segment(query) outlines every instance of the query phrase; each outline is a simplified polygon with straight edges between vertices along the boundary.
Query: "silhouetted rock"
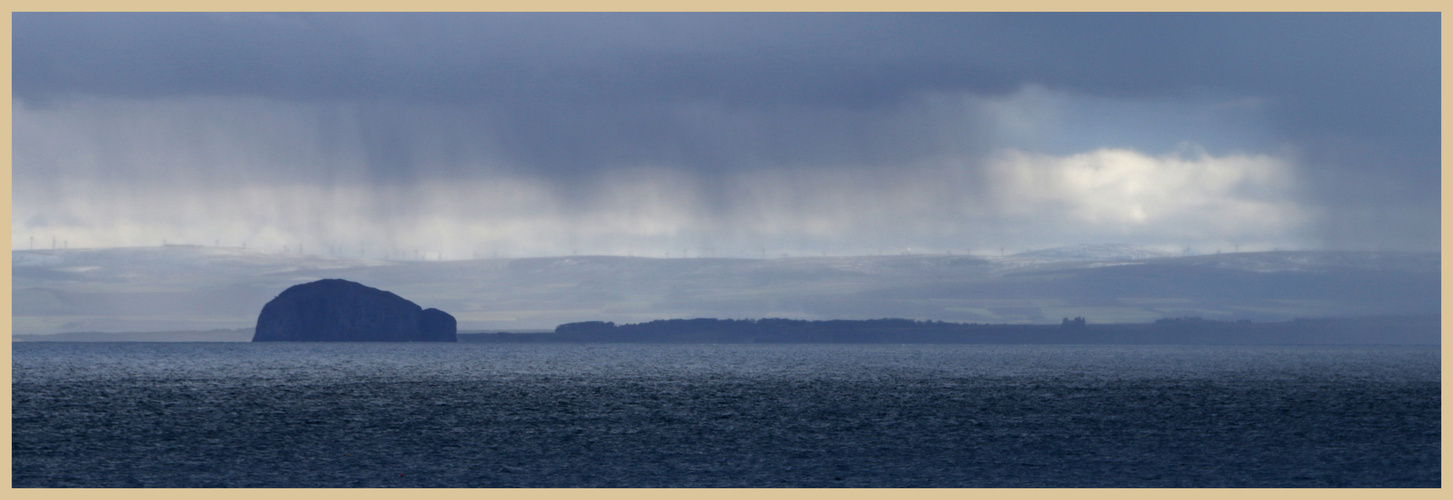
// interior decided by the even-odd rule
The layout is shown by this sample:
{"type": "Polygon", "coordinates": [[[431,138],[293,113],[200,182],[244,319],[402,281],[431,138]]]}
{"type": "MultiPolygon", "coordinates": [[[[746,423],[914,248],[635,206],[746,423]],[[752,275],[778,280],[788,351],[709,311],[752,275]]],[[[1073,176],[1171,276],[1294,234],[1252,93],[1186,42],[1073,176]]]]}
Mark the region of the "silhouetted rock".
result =
{"type": "Polygon", "coordinates": [[[265,305],[259,316],[253,341],[437,341],[456,342],[456,321],[452,316],[436,309],[424,310],[419,306],[392,293],[341,279],[328,279],[292,286],[265,305]]]}
{"type": "Polygon", "coordinates": [[[453,316],[439,309],[429,308],[421,312],[420,326],[422,340],[429,341],[441,341],[454,342],[457,338],[457,322],[453,316]]]}

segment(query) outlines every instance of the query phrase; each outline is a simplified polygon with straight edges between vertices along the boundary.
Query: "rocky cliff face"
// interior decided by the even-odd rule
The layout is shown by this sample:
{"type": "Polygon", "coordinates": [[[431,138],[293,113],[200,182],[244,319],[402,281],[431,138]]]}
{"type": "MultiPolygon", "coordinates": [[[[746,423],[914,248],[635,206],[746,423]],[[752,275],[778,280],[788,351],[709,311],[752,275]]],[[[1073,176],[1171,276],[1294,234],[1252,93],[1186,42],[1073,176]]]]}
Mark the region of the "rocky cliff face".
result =
{"type": "Polygon", "coordinates": [[[451,315],[436,309],[424,310],[419,306],[392,293],[344,280],[330,279],[297,285],[289,288],[265,305],[259,316],[253,341],[383,341],[388,342],[433,341],[456,342],[456,321],[451,315]]]}

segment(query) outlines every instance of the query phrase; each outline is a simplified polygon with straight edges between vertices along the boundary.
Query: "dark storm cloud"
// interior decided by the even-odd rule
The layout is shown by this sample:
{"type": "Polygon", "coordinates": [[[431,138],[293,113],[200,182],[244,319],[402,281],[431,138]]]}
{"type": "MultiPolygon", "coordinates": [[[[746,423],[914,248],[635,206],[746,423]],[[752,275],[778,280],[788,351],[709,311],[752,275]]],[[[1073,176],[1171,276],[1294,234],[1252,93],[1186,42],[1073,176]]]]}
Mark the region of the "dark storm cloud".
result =
{"type": "Polygon", "coordinates": [[[1434,136],[1438,88],[1439,27],[1437,14],[222,14],[20,14],[14,21],[14,87],[17,97],[35,100],[76,93],[132,97],[220,94],[307,100],[395,100],[507,104],[521,112],[548,110],[549,103],[711,100],[735,106],[875,106],[930,89],[1002,94],[1029,83],[1113,97],[1186,96],[1204,92],[1277,98],[1289,129],[1366,136],[1434,136]]]}
{"type": "MultiPolygon", "coordinates": [[[[1429,14],[156,14],[13,14],[14,98],[33,111],[94,99],[173,101],[220,99],[229,114],[253,100],[302,108],[292,123],[241,124],[220,110],[200,127],[222,136],[262,137],[243,144],[277,145],[290,160],[248,162],[253,181],[337,183],[360,179],[382,186],[511,173],[532,175],[563,191],[562,203],[582,203],[623,169],[649,167],[690,174],[677,180],[714,205],[733,175],[778,169],[891,169],[949,158],[978,158],[1006,145],[1063,156],[1112,146],[1162,155],[1188,140],[1219,154],[1295,149],[1300,195],[1326,212],[1326,237],[1338,244],[1365,238],[1430,242],[1436,235],[1439,167],[1439,15],[1429,14]],[[1028,85],[1089,102],[1052,138],[999,138],[955,96],[1017,99],[1028,85]],[[268,126],[295,131],[291,138],[268,139],[268,126]],[[1247,108],[1219,112],[1222,102],[1247,108]]],[[[164,131],[142,153],[167,150],[164,131]]]]}

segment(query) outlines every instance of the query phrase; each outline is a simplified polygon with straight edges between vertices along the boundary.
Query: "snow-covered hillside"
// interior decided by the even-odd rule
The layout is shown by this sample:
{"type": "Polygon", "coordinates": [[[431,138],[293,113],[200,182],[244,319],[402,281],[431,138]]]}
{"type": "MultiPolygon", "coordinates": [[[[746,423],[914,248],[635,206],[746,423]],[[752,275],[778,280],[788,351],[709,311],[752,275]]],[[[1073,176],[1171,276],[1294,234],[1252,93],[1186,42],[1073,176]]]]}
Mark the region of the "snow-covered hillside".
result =
{"type": "Polygon", "coordinates": [[[246,279],[267,274],[384,265],[388,262],[367,260],[337,259],[297,253],[268,252],[238,248],[185,245],[170,245],[159,247],[12,251],[12,263],[18,286],[39,274],[51,280],[68,278],[77,281],[131,281],[157,283],[176,281],[188,283],[218,279],[246,279]]]}
{"type": "Polygon", "coordinates": [[[1023,259],[1037,259],[1067,261],[1129,261],[1168,257],[1177,255],[1171,252],[1146,246],[1122,244],[1079,244],[1013,254],[1013,257],[1023,259]]]}

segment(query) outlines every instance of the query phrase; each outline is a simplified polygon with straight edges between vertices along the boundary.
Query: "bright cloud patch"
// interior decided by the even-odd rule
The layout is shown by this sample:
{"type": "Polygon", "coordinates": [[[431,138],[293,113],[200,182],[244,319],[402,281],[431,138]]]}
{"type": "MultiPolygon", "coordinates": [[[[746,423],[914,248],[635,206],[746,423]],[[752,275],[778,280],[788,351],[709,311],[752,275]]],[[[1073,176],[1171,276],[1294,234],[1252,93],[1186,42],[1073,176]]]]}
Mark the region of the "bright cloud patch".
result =
{"type": "Polygon", "coordinates": [[[1011,151],[996,156],[984,170],[997,206],[1010,218],[1056,219],[1121,232],[1172,229],[1167,225],[1205,228],[1224,237],[1254,237],[1258,239],[1276,239],[1277,234],[1295,230],[1307,222],[1307,214],[1293,201],[1294,185],[1290,166],[1283,159],[1267,156],[1232,155],[1217,158],[1204,154],[1151,156],[1131,150],[1105,149],[1063,157],[1011,151]]]}

